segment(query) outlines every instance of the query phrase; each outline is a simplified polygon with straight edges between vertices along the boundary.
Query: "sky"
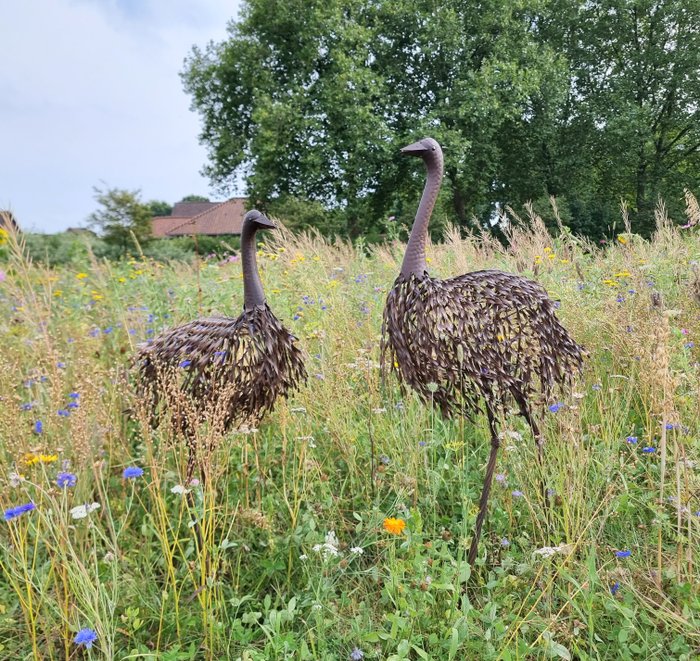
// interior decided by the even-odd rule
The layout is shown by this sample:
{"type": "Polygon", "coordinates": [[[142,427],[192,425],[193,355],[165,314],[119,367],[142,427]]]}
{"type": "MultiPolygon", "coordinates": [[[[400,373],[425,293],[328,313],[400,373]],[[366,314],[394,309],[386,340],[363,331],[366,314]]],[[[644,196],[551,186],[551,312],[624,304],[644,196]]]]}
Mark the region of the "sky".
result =
{"type": "Polygon", "coordinates": [[[140,189],[143,201],[158,199],[173,203],[192,193],[217,198],[200,172],[206,161],[206,149],[198,143],[199,117],[189,109],[190,99],[184,92],[179,73],[192,46],[225,39],[227,22],[238,15],[239,0],[0,0],[0,209],[11,209],[22,229],[52,233],[87,224],[87,216],[96,209],[93,187],[140,189]]]}

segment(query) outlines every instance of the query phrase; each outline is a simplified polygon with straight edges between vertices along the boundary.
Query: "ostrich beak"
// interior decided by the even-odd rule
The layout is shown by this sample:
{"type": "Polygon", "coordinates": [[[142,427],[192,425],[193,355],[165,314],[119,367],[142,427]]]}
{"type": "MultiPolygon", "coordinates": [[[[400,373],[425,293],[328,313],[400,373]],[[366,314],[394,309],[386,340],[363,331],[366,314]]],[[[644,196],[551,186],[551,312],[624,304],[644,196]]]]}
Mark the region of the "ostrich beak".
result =
{"type": "Polygon", "coordinates": [[[274,229],[278,226],[263,214],[262,214],[255,220],[256,224],[265,229],[274,229]]]}
{"type": "Polygon", "coordinates": [[[405,147],[400,150],[402,154],[407,155],[415,155],[419,156],[426,152],[426,147],[419,141],[405,147]]]}

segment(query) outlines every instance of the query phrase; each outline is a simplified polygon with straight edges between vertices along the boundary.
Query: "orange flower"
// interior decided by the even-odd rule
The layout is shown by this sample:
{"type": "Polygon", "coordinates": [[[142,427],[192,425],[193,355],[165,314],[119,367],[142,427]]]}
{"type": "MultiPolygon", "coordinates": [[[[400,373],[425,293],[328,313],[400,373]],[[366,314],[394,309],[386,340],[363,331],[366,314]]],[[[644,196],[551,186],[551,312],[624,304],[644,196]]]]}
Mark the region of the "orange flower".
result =
{"type": "Polygon", "coordinates": [[[404,520],[396,518],[386,518],[383,523],[384,529],[391,534],[398,535],[402,534],[406,526],[406,522],[404,520]]]}

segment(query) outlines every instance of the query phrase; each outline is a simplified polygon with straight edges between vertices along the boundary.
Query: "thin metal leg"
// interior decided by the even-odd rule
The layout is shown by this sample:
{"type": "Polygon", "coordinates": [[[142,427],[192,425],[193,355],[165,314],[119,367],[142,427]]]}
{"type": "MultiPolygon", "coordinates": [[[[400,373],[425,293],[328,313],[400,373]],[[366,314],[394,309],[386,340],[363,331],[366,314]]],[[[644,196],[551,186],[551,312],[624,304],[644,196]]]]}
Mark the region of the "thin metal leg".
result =
{"type": "Polygon", "coordinates": [[[497,454],[500,443],[496,427],[496,422],[491,407],[487,404],[486,409],[491,435],[491,448],[479,505],[479,511],[477,516],[474,534],[468,556],[468,562],[473,567],[478,551],[478,545],[485,516],[496,463],[497,454]]]}

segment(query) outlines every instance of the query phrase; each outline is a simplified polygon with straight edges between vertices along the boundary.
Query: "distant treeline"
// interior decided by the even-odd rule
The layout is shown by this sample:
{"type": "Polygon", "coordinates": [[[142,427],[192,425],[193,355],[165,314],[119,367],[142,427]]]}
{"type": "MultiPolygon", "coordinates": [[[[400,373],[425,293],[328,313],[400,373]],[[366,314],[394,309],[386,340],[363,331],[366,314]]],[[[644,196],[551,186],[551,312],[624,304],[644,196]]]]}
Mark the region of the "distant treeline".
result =
{"type": "Polygon", "coordinates": [[[486,0],[477,3],[466,0],[323,0],[245,0],[239,21],[230,23],[228,40],[192,50],[182,75],[185,87],[202,119],[201,139],[209,150],[208,176],[224,191],[244,174],[249,198],[272,213],[278,211],[299,227],[312,225],[324,232],[376,238],[396,231],[412,220],[423,177],[419,162],[399,157],[398,148],[428,134],[442,143],[446,159],[445,182],[436,217],[466,227],[489,226],[507,204],[517,208],[530,199],[539,213],[551,220],[548,197],[557,196],[562,219],[574,231],[598,239],[611,232],[622,199],[629,205],[633,229],[646,236],[653,229],[653,210],[659,196],[664,197],[672,216],[681,217],[684,187],[697,191],[700,175],[700,0],[486,0]]]}
{"type": "MultiPolygon", "coordinates": [[[[33,260],[51,266],[57,266],[71,264],[84,266],[91,252],[98,259],[104,258],[114,260],[132,257],[139,259],[141,255],[163,262],[195,259],[198,253],[202,259],[209,255],[223,256],[238,250],[240,243],[239,237],[232,236],[222,237],[198,236],[196,244],[192,237],[181,237],[165,239],[151,239],[138,246],[132,241],[126,247],[106,241],[90,232],[81,233],[66,232],[57,234],[23,233],[22,238],[25,243],[27,255],[33,260]]],[[[0,258],[5,256],[0,248],[0,258]]]]}

